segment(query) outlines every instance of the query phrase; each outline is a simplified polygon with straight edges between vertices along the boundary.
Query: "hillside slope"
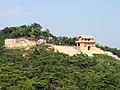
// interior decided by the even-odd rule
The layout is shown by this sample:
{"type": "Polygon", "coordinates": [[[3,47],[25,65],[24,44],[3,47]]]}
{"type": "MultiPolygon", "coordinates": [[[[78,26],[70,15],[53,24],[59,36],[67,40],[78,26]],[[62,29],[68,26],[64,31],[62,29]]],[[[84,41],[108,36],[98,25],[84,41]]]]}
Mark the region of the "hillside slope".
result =
{"type": "Polygon", "coordinates": [[[47,48],[50,47],[45,45],[41,45],[35,47],[28,50],[20,49],[3,50],[0,55],[0,89],[3,90],[120,90],[120,61],[113,58],[109,56],[103,55],[94,55],[93,59],[88,57],[88,56],[81,54],[82,55],[70,56],[69,55],[57,52],[55,53],[53,49],[51,48],[47,48]]]}
{"type": "Polygon", "coordinates": [[[58,52],[67,54],[71,56],[78,54],[80,54],[80,52],[78,50],[71,46],[66,46],[54,45],[51,44],[50,46],[54,48],[56,53],[58,50],[58,52]]]}
{"type": "Polygon", "coordinates": [[[110,52],[101,50],[101,49],[96,47],[96,48],[95,52],[94,50],[90,51],[92,50],[89,51],[86,51],[82,50],[82,52],[79,48],[78,46],[78,48],[75,46],[62,46],[58,45],[46,44],[49,45],[55,49],[55,53],[57,50],[58,52],[67,54],[71,56],[78,54],[82,54],[80,53],[87,54],[89,56],[93,56],[93,54],[104,54],[110,56],[114,58],[119,59],[116,55],[114,55],[110,52]]]}

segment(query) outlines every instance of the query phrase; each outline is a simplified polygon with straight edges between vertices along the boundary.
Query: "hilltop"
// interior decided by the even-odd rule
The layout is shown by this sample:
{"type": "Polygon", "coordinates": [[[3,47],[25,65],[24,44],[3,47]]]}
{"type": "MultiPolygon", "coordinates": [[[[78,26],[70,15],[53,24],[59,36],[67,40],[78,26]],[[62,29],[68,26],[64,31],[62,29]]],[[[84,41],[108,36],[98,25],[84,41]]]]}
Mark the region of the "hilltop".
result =
{"type": "Polygon", "coordinates": [[[55,50],[53,51],[58,52],[56,51],[67,54],[71,56],[78,54],[82,54],[80,53],[84,54],[89,55],[87,56],[93,57],[95,53],[96,54],[105,54],[113,57],[117,59],[119,59],[117,55],[113,55],[111,52],[102,50],[100,48],[94,47],[90,47],[95,49],[87,50],[87,47],[79,47],[74,45],[72,46],[68,45],[64,46],[65,45],[60,45],[50,44],[46,43],[46,40],[40,39],[37,41],[35,39],[31,38],[19,38],[15,39],[5,39],[5,46],[7,49],[11,49],[24,48],[26,50],[32,48],[30,47],[35,47],[36,45],[43,44],[44,41],[45,46],[46,45],[50,45],[52,49],[53,47],[55,50]],[[82,48],[86,48],[84,49],[82,51],[82,48]],[[39,44],[38,42],[39,40],[39,44]]]}
{"type": "MultiPolygon", "coordinates": [[[[1,42],[0,42],[3,47],[4,44],[4,40],[7,39],[17,39],[16,44],[11,46],[12,45],[8,45],[8,47],[14,48],[21,47],[23,48],[24,47],[26,48],[27,46],[27,49],[31,47],[36,45],[37,40],[41,38],[42,39],[46,40],[47,43],[53,45],[51,46],[57,45],[61,45],[57,47],[62,47],[63,45],[63,51],[68,54],[71,55],[78,54],[78,52],[81,53],[81,49],[80,51],[79,48],[75,48],[74,46],[76,45],[76,37],[70,38],[72,37],[58,37],[52,34],[48,28],[47,28],[44,30],[43,30],[41,25],[37,23],[34,23],[30,25],[23,25],[15,27],[7,27],[0,31],[0,36],[1,42]],[[66,51],[64,50],[65,48],[66,50],[66,51]],[[66,47],[67,46],[69,47],[66,47]]],[[[105,54],[118,58],[116,57],[118,56],[119,58],[120,56],[120,50],[118,50],[115,48],[110,48],[106,46],[105,47],[98,45],[95,46],[98,47],[92,50],[94,51],[88,51],[90,52],[82,50],[82,53],[89,54],[87,55],[92,56],[92,54],[96,53],[101,54],[105,54]],[[116,55],[117,55],[117,56],[114,56],[116,55]]],[[[59,52],[60,51],[62,50],[56,47],[58,46],[55,46],[55,50],[56,48],[59,52]]]]}
{"type": "MultiPolygon", "coordinates": [[[[85,53],[80,53],[79,49],[76,49],[75,45],[75,41],[76,37],[72,38],[64,37],[57,37],[50,33],[49,29],[45,30],[42,30],[42,28],[39,24],[35,23],[27,26],[26,25],[15,27],[8,27],[0,31],[0,62],[0,89],[3,90],[119,90],[120,88],[120,60],[118,60],[112,57],[107,55],[108,54],[92,53],[95,57],[89,57],[89,55],[85,53]],[[4,45],[4,41],[6,38],[9,39],[17,39],[17,45],[21,47],[21,46],[24,48],[7,49],[4,45]],[[44,44],[36,45],[35,41],[37,41],[39,37],[40,38],[45,39],[48,44],[44,44]],[[27,47],[31,47],[27,49],[26,50],[27,47]]],[[[110,54],[119,56],[120,58],[120,51],[115,48],[111,48],[106,46],[104,47],[99,45],[95,45],[101,50],[113,52],[110,54]]]]}

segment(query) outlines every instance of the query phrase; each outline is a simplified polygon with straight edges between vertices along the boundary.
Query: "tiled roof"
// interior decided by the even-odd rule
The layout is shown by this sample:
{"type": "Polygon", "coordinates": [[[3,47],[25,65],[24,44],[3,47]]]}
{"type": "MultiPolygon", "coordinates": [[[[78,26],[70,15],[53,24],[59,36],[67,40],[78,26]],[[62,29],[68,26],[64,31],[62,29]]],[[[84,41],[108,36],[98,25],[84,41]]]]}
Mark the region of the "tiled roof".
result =
{"type": "Polygon", "coordinates": [[[95,37],[91,35],[82,35],[78,36],[80,37],[89,39],[87,38],[93,38],[94,40],[95,37]]]}

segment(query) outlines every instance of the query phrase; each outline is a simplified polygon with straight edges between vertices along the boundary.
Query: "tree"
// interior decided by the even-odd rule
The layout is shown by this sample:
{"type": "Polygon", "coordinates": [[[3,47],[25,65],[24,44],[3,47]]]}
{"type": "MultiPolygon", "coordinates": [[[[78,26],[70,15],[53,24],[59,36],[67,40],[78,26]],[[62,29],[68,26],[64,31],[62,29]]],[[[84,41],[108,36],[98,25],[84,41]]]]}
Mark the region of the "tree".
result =
{"type": "Polygon", "coordinates": [[[42,33],[40,29],[39,28],[35,28],[33,32],[32,31],[32,36],[33,34],[36,38],[40,38],[41,33],[42,33]]]}
{"type": "Polygon", "coordinates": [[[33,34],[36,38],[40,38],[42,34],[42,30],[41,32],[42,27],[40,25],[36,23],[35,23],[31,25],[32,32],[32,36],[33,34]]]}
{"type": "Polygon", "coordinates": [[[0,31],[0,52],[2,52],[4,48],[4,37],[0,31]]]}
{"type": "Polygon", "coordinates": [[[43,31],[43,35],[44,39],[48,40],[54,35],[51,34],[49,29],[47,27],[46,30],[43,31]]]}

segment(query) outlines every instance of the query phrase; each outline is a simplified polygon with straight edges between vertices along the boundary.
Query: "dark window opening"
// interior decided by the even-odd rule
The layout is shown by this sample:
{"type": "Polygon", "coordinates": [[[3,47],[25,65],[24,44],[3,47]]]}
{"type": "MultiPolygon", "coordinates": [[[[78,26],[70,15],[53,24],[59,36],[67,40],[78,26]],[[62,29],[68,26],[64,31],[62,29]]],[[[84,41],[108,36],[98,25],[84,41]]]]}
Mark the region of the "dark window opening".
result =
{"type": "Polygon", "coordinates": [[[88,39],[89,42],[91,39],[88,39]]]}
{"type": "Polygon", "coordinates": [[[92,49],[90,48],[92,47],[88,46],[88,50],[92,49]]]}

